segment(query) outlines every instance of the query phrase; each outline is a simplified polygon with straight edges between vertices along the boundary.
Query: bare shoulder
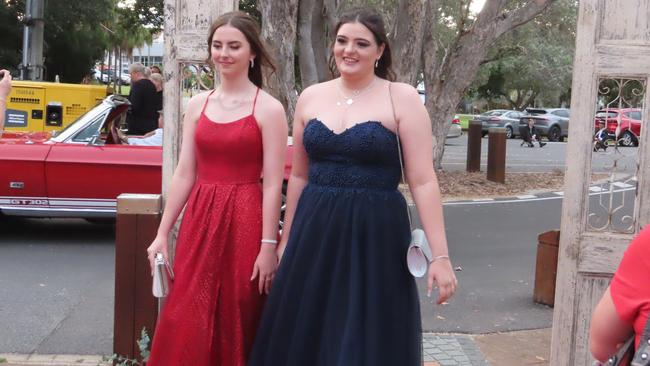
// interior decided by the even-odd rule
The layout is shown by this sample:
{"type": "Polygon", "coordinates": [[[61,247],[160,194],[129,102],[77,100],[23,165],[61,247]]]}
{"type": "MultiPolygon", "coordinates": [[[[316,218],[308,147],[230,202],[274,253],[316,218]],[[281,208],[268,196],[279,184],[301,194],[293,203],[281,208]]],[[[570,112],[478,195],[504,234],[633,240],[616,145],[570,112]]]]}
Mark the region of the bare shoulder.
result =
{"type": "Polygon", "coordinates": [[[194,96],[190,98],[185,109],[184,114],[188,117],[193,121],[197,120],[200,114],[203,107],[204,106],[211,91],[205,91],[194,96]]]}
{"type": "Polygon", "coordinates": [[[408,84],[400,82],[391,82],[391,90],[393,94],[397,97],[404,98],[413,98],[418,97],[418,91],[414,87],[408,84]]]}
{"type": "Polygon", "coordinates": [[[270,94],[265,91],[260,89],[260,93],[257,97],[257,101],[255,107],[255,118],[261,123],[276,123],[276,121],[283,121],[286,119],[284,111],[284,107],[280,101],[270,94]]]}
{"type": "Polygon", "coordinates": [[[284,115],[285,113],[284,107],[280,101],[264,90],[260,89],[258,97],[255,108],[256,110],[256,115],[269,115],[273,116],[284,115]]]}
{"type": "Polygon", "coordinates": [[[335,79],[315,84],[312,85],[303,90],[301,94],[299,99],[305,101],[309,101],[320,96],[323,93],[328,91],[335,86],[335,79]]]}

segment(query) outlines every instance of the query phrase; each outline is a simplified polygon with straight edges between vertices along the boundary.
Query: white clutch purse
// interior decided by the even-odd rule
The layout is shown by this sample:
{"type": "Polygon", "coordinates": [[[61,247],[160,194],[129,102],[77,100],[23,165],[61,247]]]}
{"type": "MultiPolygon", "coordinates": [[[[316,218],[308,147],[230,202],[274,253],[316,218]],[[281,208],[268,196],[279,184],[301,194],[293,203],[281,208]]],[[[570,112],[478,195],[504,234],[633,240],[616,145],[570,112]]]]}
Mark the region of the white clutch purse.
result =
{"type": "Polygon", "coordinates": [[[165,263],[162,253],[157,253],[155,257],[153,278],[152,291],[154,297],[161,298],[165,297],[169,292],[169,282],[174,280],[174,275],[172,270],[169,265],[165,263]]]}
{"type": "Polygon", "coordinates": [[[426,236],[422,229],[413,229],[411,235],[411,241],[408,249],[406,258],[409,271],[414,277],[423,277],[427,272],[429,263],[431,262],[432,256],[426,236]]]}

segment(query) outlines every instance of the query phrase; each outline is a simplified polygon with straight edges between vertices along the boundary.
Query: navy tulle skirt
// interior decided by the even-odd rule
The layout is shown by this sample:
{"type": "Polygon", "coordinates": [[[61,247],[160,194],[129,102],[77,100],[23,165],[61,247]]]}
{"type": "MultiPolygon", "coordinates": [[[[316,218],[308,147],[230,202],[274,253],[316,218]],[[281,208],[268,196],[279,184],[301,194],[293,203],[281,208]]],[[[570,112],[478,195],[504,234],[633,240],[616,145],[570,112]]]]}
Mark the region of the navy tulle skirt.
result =
{"type": "Polygon", "coordinates": [[[421,365],[421,325],[418,295],[416,285],[406,266],[405,257],[410,235],[405,200],[397,190],[326,187],[309,184],[304,190],[298,204],[289,241],[270,295],[267,300],[249,364],[251,366],[409,366],[421,365]]]}

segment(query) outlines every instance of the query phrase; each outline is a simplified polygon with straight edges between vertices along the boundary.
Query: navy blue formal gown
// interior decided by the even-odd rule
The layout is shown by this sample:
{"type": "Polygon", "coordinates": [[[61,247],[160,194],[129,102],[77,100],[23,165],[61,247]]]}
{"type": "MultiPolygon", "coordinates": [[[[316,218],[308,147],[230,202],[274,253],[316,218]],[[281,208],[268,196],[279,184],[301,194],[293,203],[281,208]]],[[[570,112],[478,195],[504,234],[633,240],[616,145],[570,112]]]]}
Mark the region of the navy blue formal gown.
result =
{"type": "Polygon", "coordinates": [[[309,159],[309,178],[297,205],[287,246],[264,309],[248,366],[421,366],[421,326],[419,300],[415,281],[408,271],[405,258],[410,236],[406,201],[397,188],[401,175],[396,135],[377,121],[363,122],[337,134],[317,119],[312,119],[305,125],[303,140],[309,159]]]}

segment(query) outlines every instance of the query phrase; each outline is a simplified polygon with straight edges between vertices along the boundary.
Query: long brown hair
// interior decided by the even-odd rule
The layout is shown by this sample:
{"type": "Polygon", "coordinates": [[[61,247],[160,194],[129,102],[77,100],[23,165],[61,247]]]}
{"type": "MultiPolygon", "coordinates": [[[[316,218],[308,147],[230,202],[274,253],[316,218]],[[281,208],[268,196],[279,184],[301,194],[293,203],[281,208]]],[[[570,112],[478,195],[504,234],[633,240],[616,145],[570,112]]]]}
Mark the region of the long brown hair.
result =
{"type": "Polygon", "coordinates": [[[208,53],[208,62],[211,63],[211,48],[214,32],[219,28],[225,25],[231,26],[242,32],[249,43],[252,51],[255,55],[254,60],[254,66],[248,70],[248,78],[257,86],[263,88],[263,76],[262,67],[266,67],[270,69],[272,74],[276,70],[275,64],[264,43],[260,35],[260,28],[256,20],[248,14],[241,11],[232,11],[224,14],[217,18],[211,25],[207,41],[208,53]]]}
{"type": "MultiPolygon", "coordinates": [[[[349,10],[342,14],[334,29],[334,35],[336,35],[342,25],[349,23],[360,23],[370,30],[373,35],[378,46],[384,45],[384,50],[374,71],[378,77],[391,81],[395,81],[395,74],[391,67],[392,65],[392,56],[389,42],[385,29],[385,24],[381,15],[371,8],[367,7],[357,7],[349,10]]],[[[335,70],[336,66],[333,54],[330,54],[330,66],[331,72],[335,70]]]]}

